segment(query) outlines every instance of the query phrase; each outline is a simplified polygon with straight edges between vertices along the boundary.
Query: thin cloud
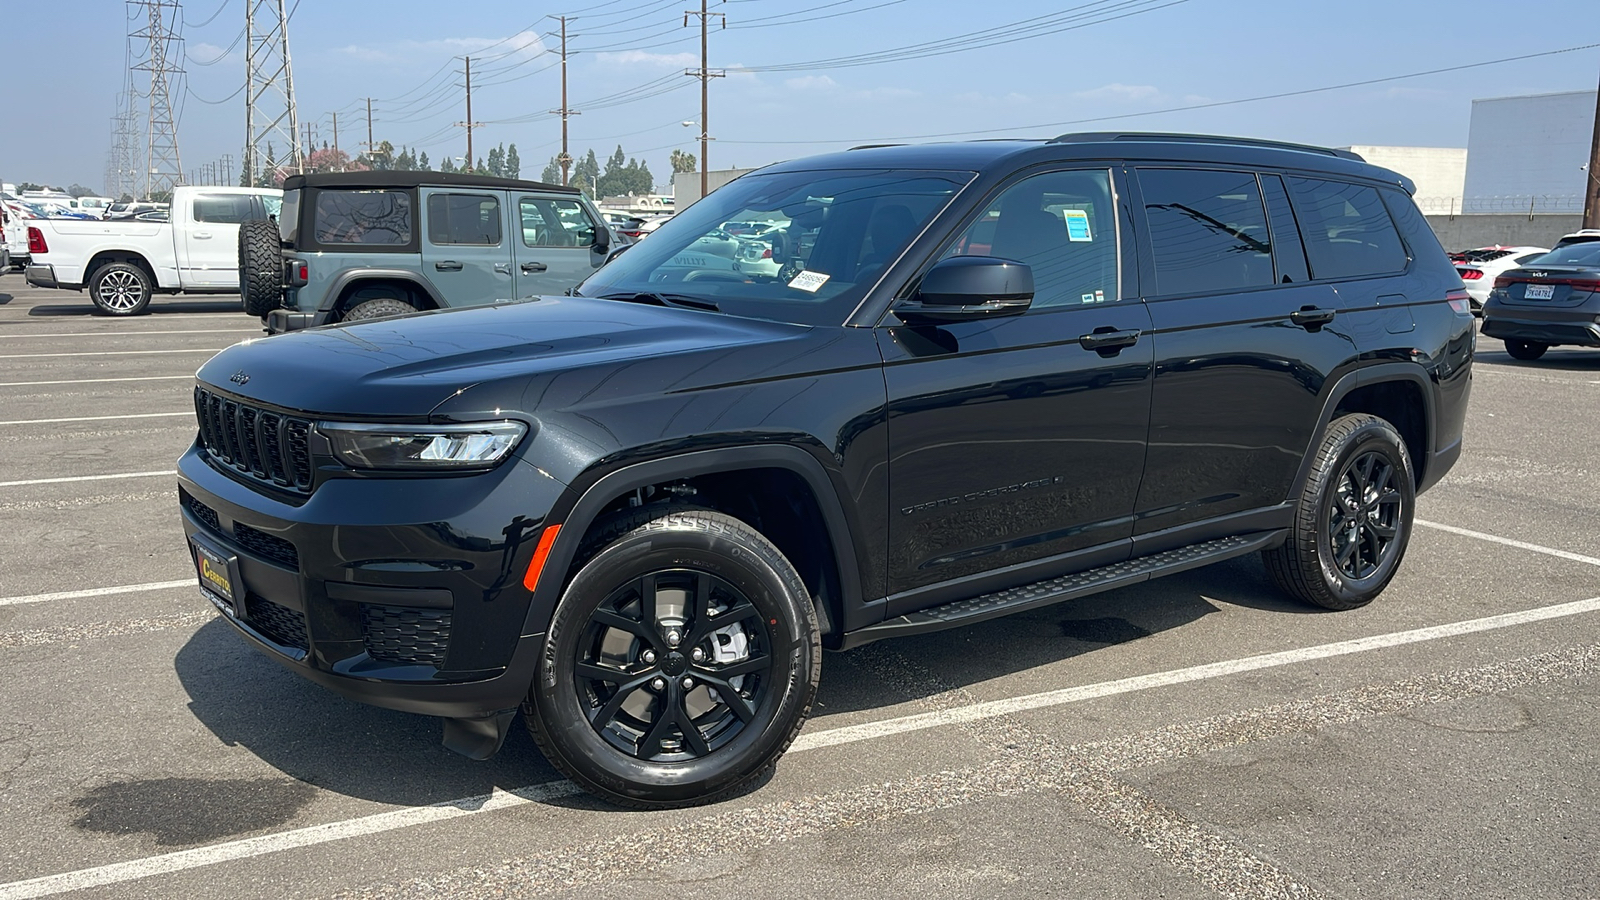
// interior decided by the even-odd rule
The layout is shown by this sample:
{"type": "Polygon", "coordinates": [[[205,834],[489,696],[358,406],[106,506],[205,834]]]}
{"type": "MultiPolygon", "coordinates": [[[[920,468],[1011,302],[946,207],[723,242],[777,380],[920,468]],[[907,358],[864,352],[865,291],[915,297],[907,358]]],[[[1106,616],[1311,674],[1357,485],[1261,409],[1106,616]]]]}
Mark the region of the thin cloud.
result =
{"type": "Polygon", "coordinates": [[[337,51],[360,62],[377,63],[412,63],[419,57],[460,56],[472,56],[480,53],[509,60],[533,58],[547,52],[542,37],[535,32],[521,32],[508,39],[467,37],[443,38],[426,41],[409,40],[374,46],[348,45],[337,51]]]}

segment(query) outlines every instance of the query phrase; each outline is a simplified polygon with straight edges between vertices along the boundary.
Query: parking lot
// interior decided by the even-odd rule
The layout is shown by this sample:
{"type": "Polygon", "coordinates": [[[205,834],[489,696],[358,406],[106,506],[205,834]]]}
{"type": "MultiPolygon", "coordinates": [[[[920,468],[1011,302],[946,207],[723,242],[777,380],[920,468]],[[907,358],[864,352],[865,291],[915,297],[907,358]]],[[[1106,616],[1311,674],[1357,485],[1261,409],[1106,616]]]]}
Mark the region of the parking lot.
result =
{"type": "Polygon", "coordinates": [[[0,275],[0,649],[7,680],[0,712],[0,900],[71,893],[83,897],[633,897],[671,892],[723,897],[916,896],[1597,898],[1600,821],[1600,471],[1593,426],[1600,399],[1600,352],[1556,349],[1537,363],[1515,363],[1493,339],[1480,339],[1464,457],[1445,481],[1420,499],[1418,524],[1402,572],[1376,604],[1350,613],[1316,612],[1281,599],[1254,556],[994,622],[825,656],[819,704],[773,779],[742,798],[704,808],[644,813],[609,808],[561,780],[519,728],[492,762],[471,762],[440,747],[437,721],[347,702],[281,669],[238,637],[199,595],[178,516],[172,464],[192,439],[191,374],[214,351],[261,333],[233,299],[156,299],[152,314],[127,320],[95,316],[83,295],[27,288],[18,274],[0,275]]]}

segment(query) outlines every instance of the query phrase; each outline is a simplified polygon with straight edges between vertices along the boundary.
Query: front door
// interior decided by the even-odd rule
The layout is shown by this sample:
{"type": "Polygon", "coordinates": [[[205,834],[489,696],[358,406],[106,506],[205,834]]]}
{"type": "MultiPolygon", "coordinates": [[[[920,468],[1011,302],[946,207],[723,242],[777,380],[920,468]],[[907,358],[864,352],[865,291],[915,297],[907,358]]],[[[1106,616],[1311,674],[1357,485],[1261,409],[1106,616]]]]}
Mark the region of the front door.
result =
{"type": "Polygon", "coordinates": [[[522,299],[563,294],[580,283],[605,262],[606,253],[595,247],[597,229],[603,227],[591,219],[582,204],[576,199],[520,195],[518,201],[519,229],[515,246],[515,258],[517,273],[517,297],[522,299]]]}
{"type": "MultiPolygon", "coordinates": [[[[992,256],[1028,263],[1037,289],[1030,311],[1018,317],[932,328],[891,324],[879,330],[888,392],[890,509],[889,616],[942,602],[950,589],[920,590],[959,578],[1037,561],[1040,565],[997,575],[1021,583],[1126,558],[1148,429],[1153,354],[1148,313],[1134,291],[1124,292],[1119,277],[1119,227],[1110,172],[1099,169],[1045,172],[1008,186],[942,254],[992,256]],[[1098,547],[1090,554],[1062,555],[1098,547]]],[[[989,580],[981,590],[1011,586],[989,580]]]]}
{"type": "Polygon", "coordinates": [[[216,289],[238,289],[238,232],[240,223],[258,216],[252,195],[198,193],[193,196],[191,212],[192,224],[186,229],[176,222],[172,225],[183,253],[180,262],[180,280],[185,287],[216,289]]]}
{"type": "Polygon", "coordinates": [[[505,223],[501,192],[458,189],[424,189],[423,193],[426,221],[422,251],[423,272],[449,307],[484,305],[514,300],[515,282],[511,266],[511,253],[504,235],[505,223]]]}

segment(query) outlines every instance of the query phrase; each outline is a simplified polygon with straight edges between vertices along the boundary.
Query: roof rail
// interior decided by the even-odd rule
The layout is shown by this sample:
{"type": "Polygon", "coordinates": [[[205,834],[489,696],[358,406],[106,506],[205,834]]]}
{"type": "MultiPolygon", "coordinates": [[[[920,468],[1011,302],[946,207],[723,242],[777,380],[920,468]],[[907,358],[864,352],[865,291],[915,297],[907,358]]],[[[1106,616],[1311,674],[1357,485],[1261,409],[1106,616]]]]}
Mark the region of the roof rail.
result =
{"type": "Polygon", "coordinates": [[[848,148],[849,151],[905,146],[901,143],[878,143],[874,144],[864,144],[848,148]]]}
{"type": "Polygon", "coordinates": [[[1088,143],[1124,141],[1133,142],[1175,142],[1238,145],[1316,153],[1365,163],[1364,158],[1351,151],[1318,146],[1260,139],[1213,135],[1170,133],[1155,133],[1089,132],[1064,134],[1052,139],[1049,143],[1088,143]]]}

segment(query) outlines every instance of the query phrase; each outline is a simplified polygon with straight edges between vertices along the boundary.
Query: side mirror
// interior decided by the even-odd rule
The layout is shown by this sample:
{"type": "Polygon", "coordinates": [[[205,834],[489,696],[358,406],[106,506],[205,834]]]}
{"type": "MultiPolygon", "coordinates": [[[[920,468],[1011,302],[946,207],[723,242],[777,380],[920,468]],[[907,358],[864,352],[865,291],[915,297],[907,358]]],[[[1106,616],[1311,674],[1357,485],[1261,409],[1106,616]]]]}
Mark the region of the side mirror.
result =
{"type": "Polygon", "coordinates": [[[608,226],[601,225],[594,228],[594,236],[592,246],[594,252],[603,254],[609,251],[611,243],[611,237],[610,230],[608,226]]]}
{"type": "Polygon", "coordinates": [[[925,274],[915,296],[892,310],[896,316],[909,325],[933,325],[1019,315],[1028,310],[1034,295],[1034,283],[1031,268],[1023,263],[992,257],[958,256],[940,261],[925,274]]]}

